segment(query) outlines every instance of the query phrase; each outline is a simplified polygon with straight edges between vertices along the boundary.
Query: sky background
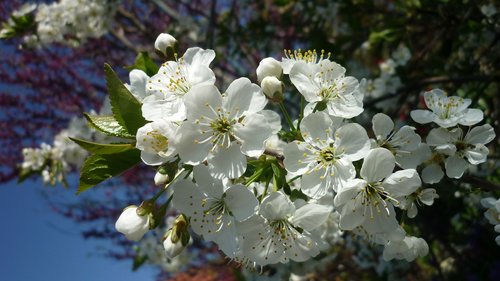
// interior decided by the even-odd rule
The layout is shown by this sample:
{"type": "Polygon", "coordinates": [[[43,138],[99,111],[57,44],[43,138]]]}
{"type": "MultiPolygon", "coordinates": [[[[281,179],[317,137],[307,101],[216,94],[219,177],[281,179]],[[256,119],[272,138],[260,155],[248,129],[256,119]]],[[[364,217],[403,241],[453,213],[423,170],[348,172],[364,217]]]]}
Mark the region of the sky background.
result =
{"type": "Polygon", "coordinates": [[[14,181],[0,185],[0,204],[3,210],[0,214],[1,229],[0,234],[0,280],[9,281],[103,281],[154,280],[155,270],[151,267],[144,266],[134,273],[131,269],[131,260],[117,261],[100,255],[102,247],[110,247],[110,242],[83,239],[79,232],[78,225],[51,210],[48,201],[41,194],[45,193],[49,196],[60,198],[78,199],[73,189],[65,189],[60,186],[55,187],[43,186],[41,180],[29,180],[19,185],[14,181]]]}

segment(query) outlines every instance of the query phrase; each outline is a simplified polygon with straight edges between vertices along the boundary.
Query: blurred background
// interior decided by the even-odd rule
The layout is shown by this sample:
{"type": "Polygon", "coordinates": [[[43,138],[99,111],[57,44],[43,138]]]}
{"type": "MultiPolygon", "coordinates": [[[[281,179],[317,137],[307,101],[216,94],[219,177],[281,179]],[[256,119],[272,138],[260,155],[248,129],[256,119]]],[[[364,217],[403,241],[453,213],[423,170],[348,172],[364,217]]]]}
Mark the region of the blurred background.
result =
{"type": "MultiPolygon", "coordinates": [[[[223,89],[235,78],[247,77],[256,82],[255,69],[262,58],[271,56],[279,60],[285,55],[283,50],[309,49],[324,50],[335,61],[346,67],[348,75],[367,79],[367,94],[364,101],[365,112],[355,120],[369,129],[372,114],[384,111],[400,124],[415,125],[409,117],[409,110],[424,106],[421,95],[426,90],[439,87],[450,94],[470,98],[473,108],[479,108],[485,112],[485,121],[494,127],[497,137],[490,145],[489,161],[472,170],[461,180],[445,179],[433,187],[437,189],[440,196],[431,207],[423,209],[408,227],[427,241],[430,247],[429,255],[411,263],[401,261],[383,262],[380,247],[367,244],[350,235],[341,236],[331,250],[317,259],[322,261],[309,271],[306,280],[500,280],[500,255],[493,228],[484,217],[480,198],[500,196],[499,142],[500,100],[500,4],[496,1],[438,0],[313,1],[297,0],[265,0],[261,1],[211,0],[176,1],[158,0],[81,0],[31,1],[12,0],[0,2],[0,20],[3,24],[0,34],[0,166],[1,233],[0,276],[4,280],[246,280],[281,280],[281,268],[264,268],[262,274],[244,274],[221,256],[213,244],[193,243],[186,256],[167,262],[153,237],[141,243],[131,243],[114,229],[114,224],[123,207],[140,201],[155,190],[152,180],[154,172],[143,166],[136,167],[119,177],[77,196],[78,164],[86,156],[67,143],[67,136],[96,136],[84,126],[83,112],[104,111],[106,92],[103,65],[109,63],[125,82],[129,82],[127,66],[145,64],[150,59],[158,65],[163,61],[155,54],[153,43],[159,33],[168,32],[178,39],[180,52],[191,46],[214,49],[217,55],[212,67],[217,77],[217,85],[223,89]],[[22,163],[31,155],[29,148],[51,151],[58,146],[65,147],[60,158],[67,161],[39,162],[39,169],[28,173],[22,163]]],[[[297,92],[287,92],[286,106],[296,115],[299,108],[297,92]]]]}

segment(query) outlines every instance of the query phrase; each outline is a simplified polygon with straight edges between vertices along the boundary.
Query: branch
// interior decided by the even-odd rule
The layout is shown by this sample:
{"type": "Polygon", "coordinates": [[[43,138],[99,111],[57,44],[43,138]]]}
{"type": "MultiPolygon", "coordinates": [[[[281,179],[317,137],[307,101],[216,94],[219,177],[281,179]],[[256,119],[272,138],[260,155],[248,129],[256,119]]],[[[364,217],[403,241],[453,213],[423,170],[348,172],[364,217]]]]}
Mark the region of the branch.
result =
{"type": "Polygon", "coordinates": [[[487,190],[488,191],[496,191],[496,192],[500,191],[500,185],[496,183],[474,176],[464,176],[461,180],[461,182],[468,183],[473,185],[478,188],[487,190]]]}

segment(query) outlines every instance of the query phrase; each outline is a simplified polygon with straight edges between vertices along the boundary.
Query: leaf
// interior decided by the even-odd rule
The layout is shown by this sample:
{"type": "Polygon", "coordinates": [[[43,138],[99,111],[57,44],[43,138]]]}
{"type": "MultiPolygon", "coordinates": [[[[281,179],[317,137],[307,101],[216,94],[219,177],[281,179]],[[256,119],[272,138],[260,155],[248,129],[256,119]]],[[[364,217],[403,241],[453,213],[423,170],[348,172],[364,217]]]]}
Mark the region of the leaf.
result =
{"type": "Polygon", "coordinates": [[[113,154],[94,154],[88,157],[84,162],[81,172],[79,186],[77,192],[79,194],[91,188],[105,180],[111,178],[120,174],[141,162],[140,151],[136,148],[113,154]]]}
{"type": "Polygon", "coordinates": [[[132,271],[136,271],[138,269],[148,260],[148,256],[146,255],[136,255],[134,258],[132,267],[132,271]]]}
{"type": "Polygon", "coordinates": [[[138,69],[143,71],[150,77],[156,74],[159,70],[159,68],[153,60],[152,60],[147,52],[140,52],[136,58],[134,65],[129,66],[124,68],[130,71],[134,69],[138,69]]]}
{"type": "Polygon", "coordinates": [[[72,141],[76,143],[81,147],[86,150],[92,153],[97,154],[103,155],[108,154],[114,154],[122,152],[136,148],[133,144],[129,143],[107,144],[102,144],[76,138],[69,137],[72,141]]]}
{"type": "Polygon", "coordinates": [[[106,134],[106,135],[118,137],[122,138],[135,139],[134,135],[128,133],[126,129],[120,125],[116,119],[112,116],[90,115],[84,112],[84,115],[90,125],[94,128],[106,134]]]}
{"type": "Polygon", "coordinates": [[[141,104],[130,92],[124,85],[109,65],[105,64],[106,81],[111,103],[113,115],[117,122],[126,129],[129,134],[135,135],[138,129],[148,122],[143,118],[141,110],[141,104]]]}

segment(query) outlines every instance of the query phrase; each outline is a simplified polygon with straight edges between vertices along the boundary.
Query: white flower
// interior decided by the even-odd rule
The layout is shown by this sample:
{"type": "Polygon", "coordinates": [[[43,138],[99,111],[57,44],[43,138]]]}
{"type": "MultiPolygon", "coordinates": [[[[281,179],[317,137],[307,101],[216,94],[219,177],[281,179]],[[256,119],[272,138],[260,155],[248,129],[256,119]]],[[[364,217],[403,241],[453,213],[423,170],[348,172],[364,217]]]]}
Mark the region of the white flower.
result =
{"type": "Polygon", "coordinates": [[[149,229],[149,217],[147,214],[142,216],[138,215],[137,211],[138,207],[133,205],[124,209],[124,210],[116,222],[115,227],[119,232],[125,235],[127,239],[134,241],[139,241],[149,229]]]}
{"type": "Polygon", "coordinates": [[[500,199],[497,199],[490,197],[486,198],[484,198],[480,201],[483,207],[488,209],[484,214],[484,215],[490,224],[496,225],[500,224],[500,199]]]}
{"type": "Polygon", "coordinates": [[[261,85],[262,90],[265,95],[272,101],[279,102],[283,101],[284,97],[284,84],[277,78],[273,76],[267,76],[262,80],[261,85]]]}
{"type": "Polygon", "coordinates": [[[154,43],[155,49],[167,56],[167,49],[169,48],[174,49],[177,42],[176,38],[175,38],[171,35],[167,33],[161,33],[157,38],[154,43]]]}
{"type": "Polygon", "coordinates": [[[185,249],[185,245],[179,240],[174,243],[172,239],[172,230],[169,230],[164,238],[163,245],[165,251],[166,257],[171,259],[177,256],[185,249]]]}
{"type": "Polygon", "coordinates": [[[254,215],[258,205],[258,201],[251,191],[247,187],[238,184],[229,186],[223,185],[222,181],[213,179],[204,165],[194,166],[194,177],[196,184],[188,180],[180,180],[174,184],[173,206],[191,218],[190,222],[193,231],[202,236],[206,240],[216,242],[221,250],[229,256],[233,256],[236,251],[237,246],[236,233],[236,221],[243,221],[254,215]]]}
{"type": "Polygon", "coordinates": [[[148,79],[147,86],[147,91],[150,95],[143,100],[142,112],[145,119],[152,121],[162,119],[173,121],[183,121],[186,117],[186,110],[184,104],[184,97],[194,86],[209,85],[215,84],[215,76],[209,65],[215,57],[215,52],[212,50],[205,50],[197,47],[188,49],[183,56],[176,61],[168,61],[162,65],[157,74],[148,79]]]}
{"type": "Polygon", "coordinates": [[[496,14],[497,14],[497,10],[494,4],[492,3],[487,4],[489,5],[482,5],[480,8],[481,13],[483,13],[487,18],[491,18],[492,17],[496,14]]]}
{"type": "Polygon", "coordinates": [[[407,210],[407,216],[410,218],[415,218],[418,212],[417,205],[423,204],[429,206],[433,205],[434,199],[439,198],[439,195],[437,194],[435,189],[431,188],[427,188],[425,189],[419,189],[415,192],[405,198],[401,203],[401,208],[407,210]]]}
{"type": "Polygon", "coordinates": [[[276,114],[268,114],[262,111],[268,100],[262,93],[260,87],[252,83],[246,78],[241,78],[232,82],[227,89],[223,97],[216,87],[211,85],[200,86],[192,89],[185,97],[185,103],[187,110],[187,121],[182,124],[178,132],[179,138],[175,145],[182,161],[189,164],[196,165],[207,160],[211,174],[217,178],[239,178],[246,169],[246,156],[253,157],[259,157],[264,151],[264,142],[279,128],[279,124],[274,124],[276,114]]]}
{"type": "Polygon", "coordinates": [[[326,104],[326,112],[333,116],[345,118],[351,118],[360,114],[363,110],[363,102],[362,104],[363,94],[359,88],[359,83],[356,78],[349,76],[345,77],[345,68],[334,62],[327,60],[323,60],[318,64],[313,64],[302,61],[296,62],[290,72],[290,77],[291,81],[309,104],[308,103],[306,111],[312,111],[319,102],[326,104]]]}
{"type": "Polygon", "coordinates": [[[397,65],[402,66],[406,65],[407,63],[411,58],[411,54],[409,49],[404,45],[399,45],[398,49],[392,53],[391,57],[394,60],[397,65]]]}
{"type": "Polygon", "coordinates": [[[397,259],[401,260],[404,259],[409,262],[413,261],[418,257],[422,257],[427,255],[429,251],[428,245],[424,239],[411,236],[407,236],[402,240],[394,241],[390,241],[385,245],[383,255],[384,260],[388,261],[393,259],[397,259]]]}
{"type": "Polygon", "coordinates": [[[280,80],[283,73],[283,69],[280,62],[275,59],[271,57],[269,57],[262,60],[261,60],[256,70],[257,77],[258,83],[262,82],[264,78],[269,77],[274,77],[280,80]]]}
{"type": "Polygon", "coordinates": [[[459,127],[452,130],[448,130],[443,128],[437,128],[430,131],[426,140],[429,145],[435,147],[435,150],[448,156],[444,162],[447,176],[451,178],[460,178],[468,167],[469,165],[465,159],[466,157],[470,164],[476,165],[486,161],[489,150],[485,145],[493,140],[495,135],[492,125],[486,124],[485,125],[474,127],[464,136],[462,131],[459,127]]]}
{"type": "Polygon", "coordinates": [[[444,128],[447,128],[455,126],[459,124],[466,126],[470,126],[480,122],[483,118],[483,112],[478,109],[468,109],[468,107],[471,103],[471,99],[466,99],[456,96],[447,97],[445,92],[440,89],[435,89],[424,93],[424,98],[426,105],[431,111],[427,110],[413,110],[410,114],[414,121],[421,124],[425,124],[433,122],[444,128]]]}
{"type": "Polygon", "coordinates": [[[284,150],[284,162],[286,170],[293,174],[302,175],[301,181],[302,191],[311,198],[321,198],[333,189],[335,191],[346,182],[355,177],[356,172],[352,162],[363,158],[369,150],[370,144],[366,131],[360,125],[352,123],[341,126],[341,121],[338,119],[333,119],[324,112],[317,112],[309,115],[302,120],[300,127],[305,142],[300,142],[296,141],[288,144],[284,150]]]}
{"type": "MultiPolygon", "coordinates": [[[[388,116],[382,113],[377,113],[372,120],[372,126],[376,139],[376,145],[387,149],[393,153],[396,158],[396,163],[401,167],[400,159],[408,155],[412,151],[417,149],[421,141],[421,139],[419,135],[415,133],[415,128],[410,126],[404,126],[396,131],[392,119],[388,116]]],[[[402,159],[403,163],[406,159],[402,159]]]]}
{"type": "Polygon", "coordinates": [[[146,165],[159,165],[168,161],[176,154],[174,147],[170,145],[170,142],[176,135],[177,126],[167,120],[158,119],[157,121],[151,122],[138,129],[136,137],[136,146],[141,152],[141,158],[146,165]]]}
{"type": "Polygon", "coordinates": [[[421,181],[416,170],[412,169],[401,170],[393,173],[395,165],[395,158],[387,149],[381,148],[375,148],[368,153],[364,160],[360,173],[362,179],[352,179],[346,183],[346,185],[340,188],[334,200],[335,206],[340,209],[341,216],[340,221],[340,228],[347,230],[351,230],[359,226],[363,226],[369,233],[372,227],[376,227],[377,233],[372,234],[387,233],[388,237],[386,239],[391,240],[393,233],[398,231],[399,226],[396,220],[393,205],[399,206],[404,197],[412,193],[421,185],[421,181]]]}
{"type": "Polygon", "coordinates": [[[304,204],[297,208],[285,195],[280,192],[273,192],[262,201],[259,210],[259,216],[255,216],[242,223],[238,224],[238,229],[241,234],[241,254],[251,261],[261,266],[280,262],[285,264],[290,260],[301,262],[306,260],[319,254],[317,242],[311,237],[310,232],[325,223],[331,211],[331,207],[315,204],[304,204]]]}
{"type": "Polygon", "coordinates": [[[382,73],[392,75],[396,72],[395,71],[397,64],[393,59],[387,59],[379,64],[379,67],[382,73]]]}

